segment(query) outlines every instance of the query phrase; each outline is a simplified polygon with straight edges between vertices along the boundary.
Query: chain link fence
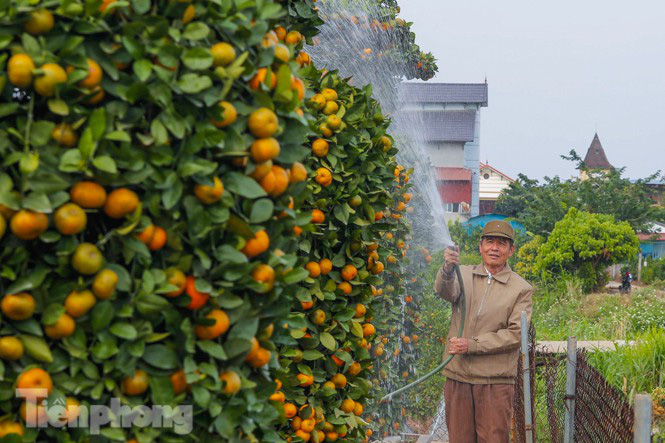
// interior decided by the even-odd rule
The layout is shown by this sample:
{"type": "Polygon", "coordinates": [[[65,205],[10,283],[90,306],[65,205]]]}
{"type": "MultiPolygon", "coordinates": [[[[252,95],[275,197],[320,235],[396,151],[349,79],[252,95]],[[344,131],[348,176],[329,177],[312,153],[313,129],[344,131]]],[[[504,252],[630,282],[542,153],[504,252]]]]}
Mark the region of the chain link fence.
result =
{"type": "Polygon", "coordinates": [[[616,443],[631,442],[633,438],[634,412],[625,395],[606,381],[602,374],[588,363],[585,352],[578,350],[577,355],[575,406],[575,442],[587,442],[592,443],[599,442],[616,443]]]}
{"type": "MultiPolygon", "coordinates": [[[[574,441],[584,443],[619,443],[632,441],[634,419],[633,410],[625,395],[607,382],[599,371],[590,365],[584,351],[577,351],[577,358],[575,397],[575,426],[574,441]]],[[[566,355],[541,353],[536,353],[533,366],[532,379],[534,430],[534,441],[560,443],[564,441],[564,433],[566,370],[566,355]]],[[[515,413],[515,429],[513,442],[525,442],[524,412],[524,403],[521,379],[516,384],[515,413]]]]}

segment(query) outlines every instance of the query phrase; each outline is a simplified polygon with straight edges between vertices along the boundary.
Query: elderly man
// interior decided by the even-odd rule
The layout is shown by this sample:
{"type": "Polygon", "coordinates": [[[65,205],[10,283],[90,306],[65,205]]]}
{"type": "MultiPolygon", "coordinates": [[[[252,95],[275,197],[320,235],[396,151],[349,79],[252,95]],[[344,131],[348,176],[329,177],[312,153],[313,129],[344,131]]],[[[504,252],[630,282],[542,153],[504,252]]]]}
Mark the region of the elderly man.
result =
{"type": "Polygon", "coordinates": [[[483,263],[475,266],[460,266],[466,297],[466,316],[463,335],[460,339],[455,336],[459,329],[461,318],[460,287],[453,267],[460,264],[459,253],[452,249],[445,249],[444,263],[436,278],[435,290],[438,295],[452,304],[451,324],[445,351],[446,355],[456,355],[443,371],[447,378],[444,389],[446,417],[450,443],[509,443],[515,380],[520,342],[521,312],[526,311],[530,319],[532,307],[532,287],[523,279],[511,270],[507,261],[514,253],[514,232],[510,224],[504,221],[493,221],[486,224],[482,232],[479,248],[483,263]]]}

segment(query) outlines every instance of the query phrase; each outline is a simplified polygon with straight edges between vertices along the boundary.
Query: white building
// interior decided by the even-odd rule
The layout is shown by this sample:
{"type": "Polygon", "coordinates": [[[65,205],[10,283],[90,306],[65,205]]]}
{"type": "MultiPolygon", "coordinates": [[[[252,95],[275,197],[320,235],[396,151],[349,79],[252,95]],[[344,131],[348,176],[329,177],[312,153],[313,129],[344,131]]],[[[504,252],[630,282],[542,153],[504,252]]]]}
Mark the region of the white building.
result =
{"type": "Polygon", "coordinates": [[[480,108],[488,106],[488,83],[468,84],[421,82],[403,82],[400,87],[399,98],[403,111],[421,113],[425,126],[425,136],[429,156],[436,170],[437,184],[448,211],[460,215],[469,216],[468,212],[464,213],[469,206],[471,216],[479,215],[480,206],[479,191],[480,170],[480,108]]]}
{"type": "Polygon", "coordinates": [[[496,201],[503,190],[509,187],[510,183],[514,181],[511,177],[503,173],[486,163],[481,163],[479,170],[480,179],[479,182],[479,201],[480,199],[479,212],[480,215],[487,214],[495,212],[496,201]]]}

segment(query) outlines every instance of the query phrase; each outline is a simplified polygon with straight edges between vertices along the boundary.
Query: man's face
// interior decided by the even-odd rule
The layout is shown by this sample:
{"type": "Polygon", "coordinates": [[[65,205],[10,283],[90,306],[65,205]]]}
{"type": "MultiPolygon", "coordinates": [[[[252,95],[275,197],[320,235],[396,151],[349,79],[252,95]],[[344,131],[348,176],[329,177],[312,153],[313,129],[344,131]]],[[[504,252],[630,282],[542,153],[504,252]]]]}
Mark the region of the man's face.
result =
{"type": "Polygon", "coordinates": [[[511,241],[505,237],[495,236],[486,236],[481,239],[479,249],[484,263],[486,267],[503,267],[509,258],[513,255],[514,249],[511,241]]]}

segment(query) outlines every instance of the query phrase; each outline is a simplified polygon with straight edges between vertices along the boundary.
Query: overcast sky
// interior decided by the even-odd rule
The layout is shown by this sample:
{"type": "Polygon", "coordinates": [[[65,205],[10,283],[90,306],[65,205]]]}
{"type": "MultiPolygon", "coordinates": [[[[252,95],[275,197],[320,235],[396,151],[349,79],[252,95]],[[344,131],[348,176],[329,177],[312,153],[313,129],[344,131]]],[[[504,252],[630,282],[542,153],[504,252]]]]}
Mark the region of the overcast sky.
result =
{"type": "Polygon", "coordinates": [[[565,178],[576,174],[573,164],[558,157],[574,148],[583,157],[597,131],[610,162],[616,167],[627,166],[626,175],[632,178],[643,177],[659,169],[665,170],[665,1],[561,0],[554,2],[518,0],[400,0],[401,16],[415,25],[416,41],[423,50],[432,52],[438,60],[439,74],[430,81],[474,83],[489,80],[489,107],[481,110],[481,159],[514,178],[519,172],[534,178],[558,175],[565,178]]]}

